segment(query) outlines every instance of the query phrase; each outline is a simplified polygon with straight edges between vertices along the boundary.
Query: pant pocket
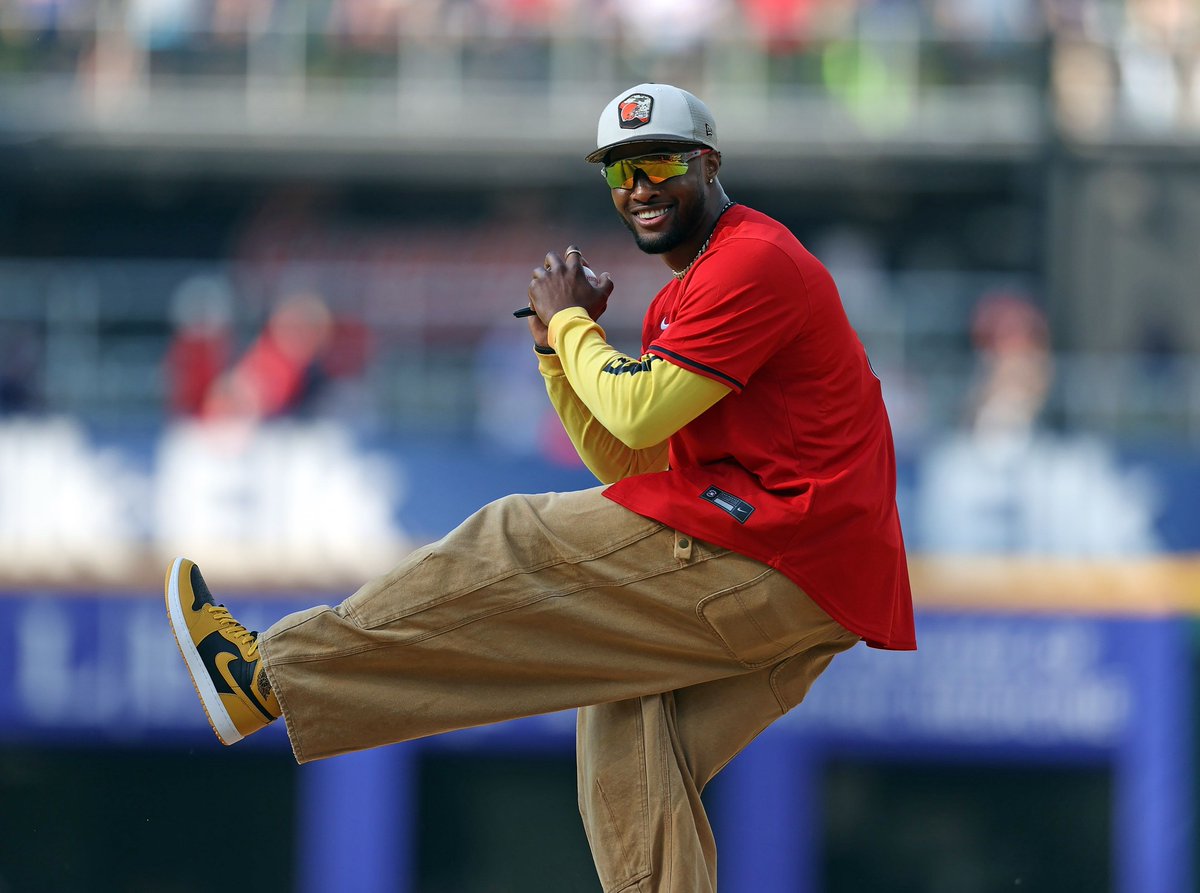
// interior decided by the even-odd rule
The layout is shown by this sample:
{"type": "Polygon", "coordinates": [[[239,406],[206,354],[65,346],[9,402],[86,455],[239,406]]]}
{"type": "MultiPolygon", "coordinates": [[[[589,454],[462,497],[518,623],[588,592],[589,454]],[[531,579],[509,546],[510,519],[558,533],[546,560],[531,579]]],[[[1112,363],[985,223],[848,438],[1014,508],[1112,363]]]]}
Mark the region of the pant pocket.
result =
{"type": "Polygon", "coordinates": [[[801,703],[818,677],[823,673],[835,656],[854,646],[860,639],[853,634],[843,630],[828,641],[821,642],[781,662],[771,670],[770,683],[782,713],[786,713],[801,703]]]}
{"type": "Polygon", "coordinates": [[[697,609],[700,616],[735,659],[748,668],[762,667],[782,659],[791,651],[803,648],[807,642],[828,632],[831,624],[836,627],[836,623],[796,585],[773,569],[768,569],[751,580],[713,594],[702,600],[697,609]]]}

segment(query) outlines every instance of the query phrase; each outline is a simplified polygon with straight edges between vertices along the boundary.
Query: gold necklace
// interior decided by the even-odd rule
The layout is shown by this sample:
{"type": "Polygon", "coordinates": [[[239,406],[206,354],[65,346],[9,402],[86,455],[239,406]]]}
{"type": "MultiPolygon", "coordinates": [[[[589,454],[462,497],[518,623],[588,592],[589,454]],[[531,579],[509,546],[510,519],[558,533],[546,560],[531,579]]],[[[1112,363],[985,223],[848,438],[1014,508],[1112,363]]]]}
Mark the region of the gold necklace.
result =
{"type": "Polygon", "coordinates": [[[676,280],[682,280],[689,270],[708,248],[717,224],[724,213],[734,204],[734,200],[728,200],[719,213],[707,238],[691,261],[680,271],[672,270],[672,274],[676,280]]]}

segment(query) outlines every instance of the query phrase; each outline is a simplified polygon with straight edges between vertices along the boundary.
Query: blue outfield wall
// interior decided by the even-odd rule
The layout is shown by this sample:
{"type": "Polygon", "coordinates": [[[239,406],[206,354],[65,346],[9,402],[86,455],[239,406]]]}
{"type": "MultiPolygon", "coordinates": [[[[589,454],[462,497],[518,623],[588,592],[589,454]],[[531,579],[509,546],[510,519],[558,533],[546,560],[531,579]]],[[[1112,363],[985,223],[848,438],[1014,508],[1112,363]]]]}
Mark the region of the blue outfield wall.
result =
{"type": "MultiPolygon", "coordinates": [[[[1140,619],[938,611],[919,614],[920,652],[891,654],[860,647],[838,657],[804,704],[778,722],[727,768],[713,816],[721,846],[722,889],[736,893],[817,893],[821,888],[818,806],[823,762],[833,758],[1109,766],[1113,769],[1115,893],[1177,893],[1193,889],[1193,712],[1190,621],[1179,618],[1140,619]]],[[[171,746],[221,749],[205,722],[167,626],[158,593],[127,596],[14,592],[0,598],[0,743],[71,743],[105,747],[171,746]]],[[[568,712],[476,729],[305,765],[299,769],[298,875],[311,892],[335,889],[405,893],[415,889],[416,852],[415,791],[421,756],[432,752],[569,753],[573,745],[574,717],[568,712]]],[[[309,602],[271,597],[238,597],[238,615],[259,628],[309,602]]],[[[279,723],[238,747],[287,751],[286,737],[279,723]]]]}

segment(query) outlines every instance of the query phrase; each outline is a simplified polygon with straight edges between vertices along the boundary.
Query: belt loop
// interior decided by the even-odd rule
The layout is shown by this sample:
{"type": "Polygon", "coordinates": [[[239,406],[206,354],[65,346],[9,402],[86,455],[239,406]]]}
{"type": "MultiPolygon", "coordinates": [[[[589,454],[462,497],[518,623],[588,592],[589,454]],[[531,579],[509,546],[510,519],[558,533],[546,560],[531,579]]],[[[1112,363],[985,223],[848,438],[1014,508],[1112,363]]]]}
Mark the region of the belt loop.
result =
{"type": "Polygon", "coordinates": [[[693,541],[691,537],[676,530],[674,542],[674,557],[681,560],[686,561],[691,560],[693,541]]]}

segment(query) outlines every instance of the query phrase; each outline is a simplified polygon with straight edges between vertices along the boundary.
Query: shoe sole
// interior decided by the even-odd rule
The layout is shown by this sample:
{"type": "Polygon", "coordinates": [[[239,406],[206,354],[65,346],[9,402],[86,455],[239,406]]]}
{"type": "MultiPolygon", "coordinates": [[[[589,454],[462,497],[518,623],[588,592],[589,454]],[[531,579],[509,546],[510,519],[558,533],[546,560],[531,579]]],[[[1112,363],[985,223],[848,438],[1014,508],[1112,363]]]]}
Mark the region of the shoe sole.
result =
{"type": "Polygon", "coordinates": [[[200,700],[210,725],[223,745],[232,745],[243,738],[223,704],[200,655],[194,644],[185,619],[185,610],[180,597],[179,576],[184,558],[176,558],[167,574],[165,597],[168,617],[176,643],[187,667],[193,686],[200,700]]]}

